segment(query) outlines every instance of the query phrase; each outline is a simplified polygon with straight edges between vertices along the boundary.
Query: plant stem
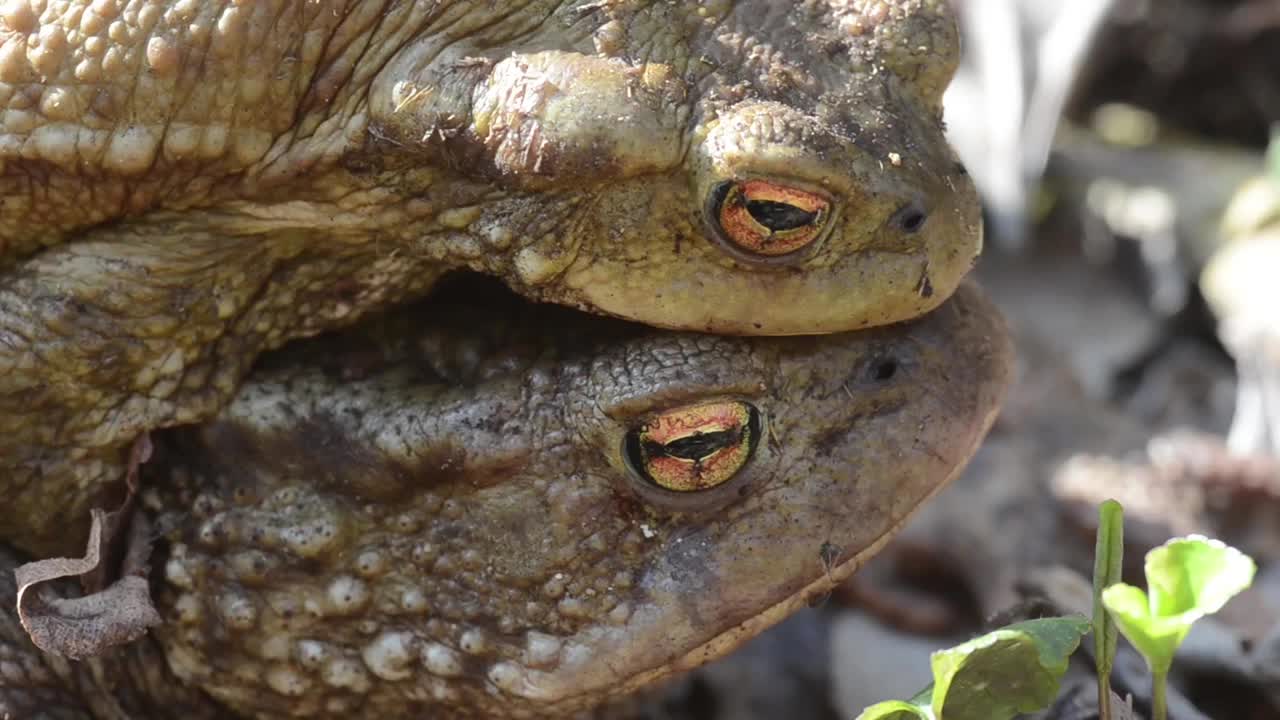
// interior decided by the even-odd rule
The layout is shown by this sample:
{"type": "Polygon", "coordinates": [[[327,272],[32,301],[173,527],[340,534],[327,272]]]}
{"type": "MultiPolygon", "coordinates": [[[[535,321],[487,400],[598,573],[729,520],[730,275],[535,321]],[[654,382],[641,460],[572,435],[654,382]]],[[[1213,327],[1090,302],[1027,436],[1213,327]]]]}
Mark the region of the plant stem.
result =
{"type": "Polygon", "coordinates": [[[1117,627],[1103,605],[1101,598],[1104,589],[1121,581],[1123,550],[1123,507],[1115,500],[1106,500],[1099,506],[1099,517],[1096,541],[1093,586],[1093,638],[1097,671],[1099,720],[1111,720],[1111,698],[1109,676],[1113,666],[1117,639],[1117,627]]]}
{"type": "Polygon", "coordinates": [[[1167,720],[1166,698],[1167,670],[1153,673],[1153,683],[1152,685],[1153,693],[1152,720],[1167,720]]]}

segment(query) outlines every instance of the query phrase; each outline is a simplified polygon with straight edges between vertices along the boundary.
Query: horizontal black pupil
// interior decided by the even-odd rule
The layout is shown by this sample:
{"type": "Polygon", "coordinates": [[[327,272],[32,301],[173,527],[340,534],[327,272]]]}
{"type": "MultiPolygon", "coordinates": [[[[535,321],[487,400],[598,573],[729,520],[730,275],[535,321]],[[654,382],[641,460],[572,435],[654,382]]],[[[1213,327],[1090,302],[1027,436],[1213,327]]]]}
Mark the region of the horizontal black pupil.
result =
{"type": "Polygon", "coordinates": [[[764,200],[750,200],[746,202],[746,210],[757,222],[774,232],[786,231],[811,225],[817,218],[817,212],[810,212],[786,203],[764,200]]]}
{"type": "Polygon", "coordinates": [[[694,434],[665,444],[653,442],[646,443],[646,450],[650,456],[667,456],[685,460],[699,460],[721,449],[738,445],[742,442],[745,428],[741,426],[735,429],[694,434]]]}

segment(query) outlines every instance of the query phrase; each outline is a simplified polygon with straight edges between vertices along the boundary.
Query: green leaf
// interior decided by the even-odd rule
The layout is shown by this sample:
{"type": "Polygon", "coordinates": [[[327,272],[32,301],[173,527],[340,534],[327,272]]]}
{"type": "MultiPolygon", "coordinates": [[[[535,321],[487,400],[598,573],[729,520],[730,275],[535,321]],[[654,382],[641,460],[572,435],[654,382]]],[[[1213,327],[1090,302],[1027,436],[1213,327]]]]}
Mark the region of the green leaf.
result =
{"type": "Polygon", "coordinates": [[[1184,538],[1176,538],[1153,550],[1146,556],[1145,571],[1152,598],[1152,614],[1167,616],[1179,613],[1195,612],[1201,615],[1212,614],[1221,609],[1230,599],[1250,585],[1256,572],[1256,566],[1253,560],[1242,552],[1219,541],[1197,536],[1191,536],[1184,538]]]}
{"type": "Polygon", "coordinates": [[[935,683],[931,708],[939,720],[1006,720],[1022,712],[1031,712],[1047,706],[1057,695],[1061,677],[1067,669],[1068,659],[1090,628],[1089,619],[1081,617],[1040,619],[1010,625],[950,649],[933,653],[931,662],[935,683]]]}
{"type": "Polygon", "coordinates": [[[875,704],[867,708],[858,716],[856,720],[935,720],[931,710],[927,707],[923,707],[899,700],[891,700],[875,704]]]}
{"type": "Polygon", "coordinates": [[[1219,541],[1194,535],[1172,540],[1146,554],[1145,571],[1150,594],[1134,586],[1118,584],[1104,590],[1102,599],[1122,632],[1145,658],[1153,671],[1159,673],[1167,672],[1177,649],[1196,620],[1219,610],[1230,599],[1251,584],[1256,568],[1252,558],[1219,541]]]}
{"type": "Polygon", "coordinates": [[[1102,600],[1121,632],[1142,655],[1153,672],[1167,672],[1171,664],[1173,655],[1189,630],[1190,624],[1150,615],[1147,594],[1140,588],[1123,583],[1111,586],[1103,591],[1102,600]]]}

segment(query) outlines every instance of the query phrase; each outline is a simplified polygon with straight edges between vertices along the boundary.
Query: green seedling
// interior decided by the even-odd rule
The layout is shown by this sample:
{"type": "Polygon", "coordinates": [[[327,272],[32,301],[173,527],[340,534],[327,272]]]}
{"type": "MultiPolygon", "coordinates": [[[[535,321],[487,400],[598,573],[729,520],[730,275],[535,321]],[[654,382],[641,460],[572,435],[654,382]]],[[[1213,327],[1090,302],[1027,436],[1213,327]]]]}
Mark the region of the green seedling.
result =
{"type": "Polygon", "coordinates": [[[1103,590],[1121,581],[1123,553],[1123,508],[1116,500],[1106,500],[1099,508],[1099,518],[1096,542],[1093,584],[1093,638],[1097,668],[1099,720],[1111,720],[1111,703],[1110,676],[1116,651],[1117,629],[1114,622],[1103,606],[1102,596],[1103,590]]]}
{"type": "Polygon", "coordinates": [[[867,708],[858,716],[857,720],[937,720],[929,704],[933,687],[932,685],[916,697],[909,701],[893,700],[881,702],[867,708]]]}
{"type": "Polygon", "coordinates": [[[1102,601],[1123,634],[1144,657],[1153,675],[1153,720],[1167,720],[1165,695],[1168,673],[1174,654],[1195,621],[1222,608],[1228,600],[1249,586],[1256,571],[1256,565],[1247,555],[1219,541],[1193,535],[1171,540],[1146,554],[1145,572],[1149,593],[1130,585],[1119,583],[1106,588],[1102,593],[1102,601]]]}
{"type": "Polygon", "coordinates": [[[952,648],[933,653],[930,659],[934,684],[909,701],[893,700],[879,703],[864,710],[857,720],[1007,720],[1019,714],[1045,708],[1057,695],[1061,678],[1067,668],[1069,658],[1090,628],[1090,622],[1084,617],[1060,617],[1034,620],[1009,625],[952,648]]]}

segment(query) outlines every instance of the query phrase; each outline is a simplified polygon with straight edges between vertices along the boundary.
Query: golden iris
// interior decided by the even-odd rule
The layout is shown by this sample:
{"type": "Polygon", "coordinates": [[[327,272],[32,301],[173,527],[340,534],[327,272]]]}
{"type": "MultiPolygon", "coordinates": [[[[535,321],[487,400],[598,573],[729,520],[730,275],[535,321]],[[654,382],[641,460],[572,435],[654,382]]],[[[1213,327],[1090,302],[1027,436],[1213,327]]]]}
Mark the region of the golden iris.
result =
{"type": "Polygon", "coordinates": [[[830,201],[818,194],[762,180],[753,180],[723,185],[719,191],[722,195],[716,214],[716,219],[725,238],[746,252],[768,257],[775,257],[792,253],[814,242],[819,236],[830,215],[830,201]]]}
{"type": "Polygon", "coordinates": [[[748,403],[737,401],[717,401],[672,409],[655,415],[628,434],[626,444],[627,457],[634,470],[646,480],[662,488],[677,492],[693,492],[713,488],[727,481],[743,468],[752,455],[760,434],[760,421],[757,411],[748,403]]]}

